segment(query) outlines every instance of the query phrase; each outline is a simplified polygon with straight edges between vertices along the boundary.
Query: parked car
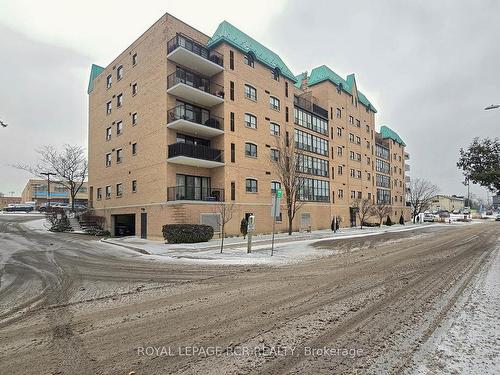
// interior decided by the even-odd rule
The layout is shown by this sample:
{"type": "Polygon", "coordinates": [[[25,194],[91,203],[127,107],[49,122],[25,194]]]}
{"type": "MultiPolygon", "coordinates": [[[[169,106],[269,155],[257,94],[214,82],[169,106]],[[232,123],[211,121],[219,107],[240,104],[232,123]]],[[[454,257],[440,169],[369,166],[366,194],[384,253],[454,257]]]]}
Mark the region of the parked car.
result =
{"type": "Polygon", "coordinates": [[[434,215],[430,214],[424,214],[423,222],[434,222],[435,220],[435,219],[434,215]]]}
{"type": "Polygon", "coordinates": [[[9,205],[9,206],[3,209],[3,211],[8,212],[25,212],[27,213],[33,211],[34,209],[33,207],[29,205],[17,204],[12,204],[14,205],[9,205]]]}
{"type": "Polygon", "coordinates": [[[496,216],[495,221],[500,221],[500,214],[496,216]]]}

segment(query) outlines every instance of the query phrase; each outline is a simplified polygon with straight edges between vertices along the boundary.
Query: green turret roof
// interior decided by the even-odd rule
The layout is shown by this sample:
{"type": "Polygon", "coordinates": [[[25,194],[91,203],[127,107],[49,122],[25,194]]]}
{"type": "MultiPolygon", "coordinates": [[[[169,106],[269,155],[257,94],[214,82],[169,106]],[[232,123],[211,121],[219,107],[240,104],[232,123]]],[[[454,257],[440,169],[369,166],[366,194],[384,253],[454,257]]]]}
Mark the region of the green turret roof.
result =
{"type": "Polygon", "coordinates": [[[382,125],[380,129],[380,133],[381,137],[385,139],[387,138],[391,139],[405,147],[407,147],[405,143],[397,133],[388,127],[384,125],[382,125]]]}
{"type": "Polygon", "coordinates": [[[302,81],[306,78],[307,78],[307,72],[305,72],[295,76],[297,82],[295,82],[294,86],[300,89],[302,85],[302,81]]]}
{"type": "Polygon", "coordinates": [[[296,79],[294,75],[278,55],[273,52],[228,22],[224,20],[219,26],[208,42],[207,47],[211,48],[223,42],[225,42],[245,53],[252,52],[258,61],[272,69],[278,68],[281,74],[295,83],[296,79]]]}
{"type": "Polygon", "coordinates": [[[94,85],[93,84],[94,79],[100,74],[101,74],[104,69],[103,67],[93,64],[92,63],[91,70],[89,80],[87,93],[90,94],[93,90],[94,85]]]}
{"type": "MultiPolygon", "coordinates": [[[[322,65],[313,69],[308,80],[308,86],[312,86],[320,83],[324,81],[329,81],[335,85],[341,88],[342,90],[350,95],[353,95],[353,91],[352,89],[355,81],[354,74],[347,76],[347,80],[345,80],[328,67],[326,65],[322,65]]],[[[366,97],[363,93],[357,90],[358,100],[367,108],[375,113],[377,112],[375,108],[366,97]]]]}

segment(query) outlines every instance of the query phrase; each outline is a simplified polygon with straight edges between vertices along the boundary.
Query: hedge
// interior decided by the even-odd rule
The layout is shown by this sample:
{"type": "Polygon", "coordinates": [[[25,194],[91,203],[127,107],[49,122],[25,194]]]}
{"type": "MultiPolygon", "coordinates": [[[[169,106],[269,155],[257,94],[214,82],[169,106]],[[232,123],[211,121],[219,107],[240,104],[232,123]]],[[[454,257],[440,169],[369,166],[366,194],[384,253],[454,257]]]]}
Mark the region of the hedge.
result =
{"type": "Polygon", "coordinates": [[[189,243],[206,242],[213,238],[214,231],[213,227],[208,225],[194,224],[168,224],[163,226],[162,230],[164,239],[171,243],[189,243]]]}

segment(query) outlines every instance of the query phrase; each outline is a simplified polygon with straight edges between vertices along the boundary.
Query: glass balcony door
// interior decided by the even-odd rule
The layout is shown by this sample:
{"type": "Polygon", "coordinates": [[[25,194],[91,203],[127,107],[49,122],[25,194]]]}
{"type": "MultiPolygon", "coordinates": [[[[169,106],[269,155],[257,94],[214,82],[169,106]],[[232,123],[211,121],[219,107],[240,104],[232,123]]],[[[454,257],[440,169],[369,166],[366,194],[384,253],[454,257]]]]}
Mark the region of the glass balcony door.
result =
{"type": "Polygon", "coordinates": [[[176,174],[176,200],[206,200],[210,193],[211,189],[211,184],[210,177],[192,176],[188,175],[176,174]]]}
{"type": "Polygon", "coordinates": [[[210,111],[181,101],[177,101],[175,110],[176,112],[176,118],[180,118],[200,124],[205,124],[210,118],[210,111]]]}

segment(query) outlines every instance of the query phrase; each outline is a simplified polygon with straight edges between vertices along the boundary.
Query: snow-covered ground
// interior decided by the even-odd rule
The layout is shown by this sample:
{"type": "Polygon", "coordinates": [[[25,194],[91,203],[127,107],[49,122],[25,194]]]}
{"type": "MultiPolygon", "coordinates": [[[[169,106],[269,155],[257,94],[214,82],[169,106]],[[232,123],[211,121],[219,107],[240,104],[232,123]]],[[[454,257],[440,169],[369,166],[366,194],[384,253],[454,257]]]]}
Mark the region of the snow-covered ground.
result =
{"type": "Polygon", "coordinates": [[[30,221],[29,221],[22,223],[24,226],[31,230],[51,233],[47,230],[51,227],[45,218],[45,217],[37,219],[30,221]]]}
{"type": "MultiPolygon", "coordinates": [[[[135,237],[111,238],[103,241],[146,253],[148,258],[168,262],[219,264],[263,264],[276,265],[301,261],[333,254],[336,250],[319,249],[309,245],[320,240],[330,240],[372,236],[387,233],[401,232],[432,227],[449,227],[449,224],[426,223],[424,224],[413,224],[366,228],[362,230],[358,228],[344,228],[334,233],[330,230],[320,230],[309,233],[293,233],[291,237],[284,233],[276,234],[275,239],[274,254],[271,258],[271,235],[266,234],[253,236],[251,253],[247,254],[247,241],[241,237],[225,238],[223,254],[220,253],[220,239],[213,239],[209,242],[190,244],[169,244],[162,241],[154,241],[142,239],[135,237]]],[[[454,223],[451,225],[471,225],[466,223],[454,223]]]]}
{"type": "Polygon", "coordinates": [[[409,374],[469,374],[473,375],[486,374],[500,374],[500,242],[487,267],[483,268],[474,283],[472,283],[452,309],[441,325],[414,356],[409,374]]]}

